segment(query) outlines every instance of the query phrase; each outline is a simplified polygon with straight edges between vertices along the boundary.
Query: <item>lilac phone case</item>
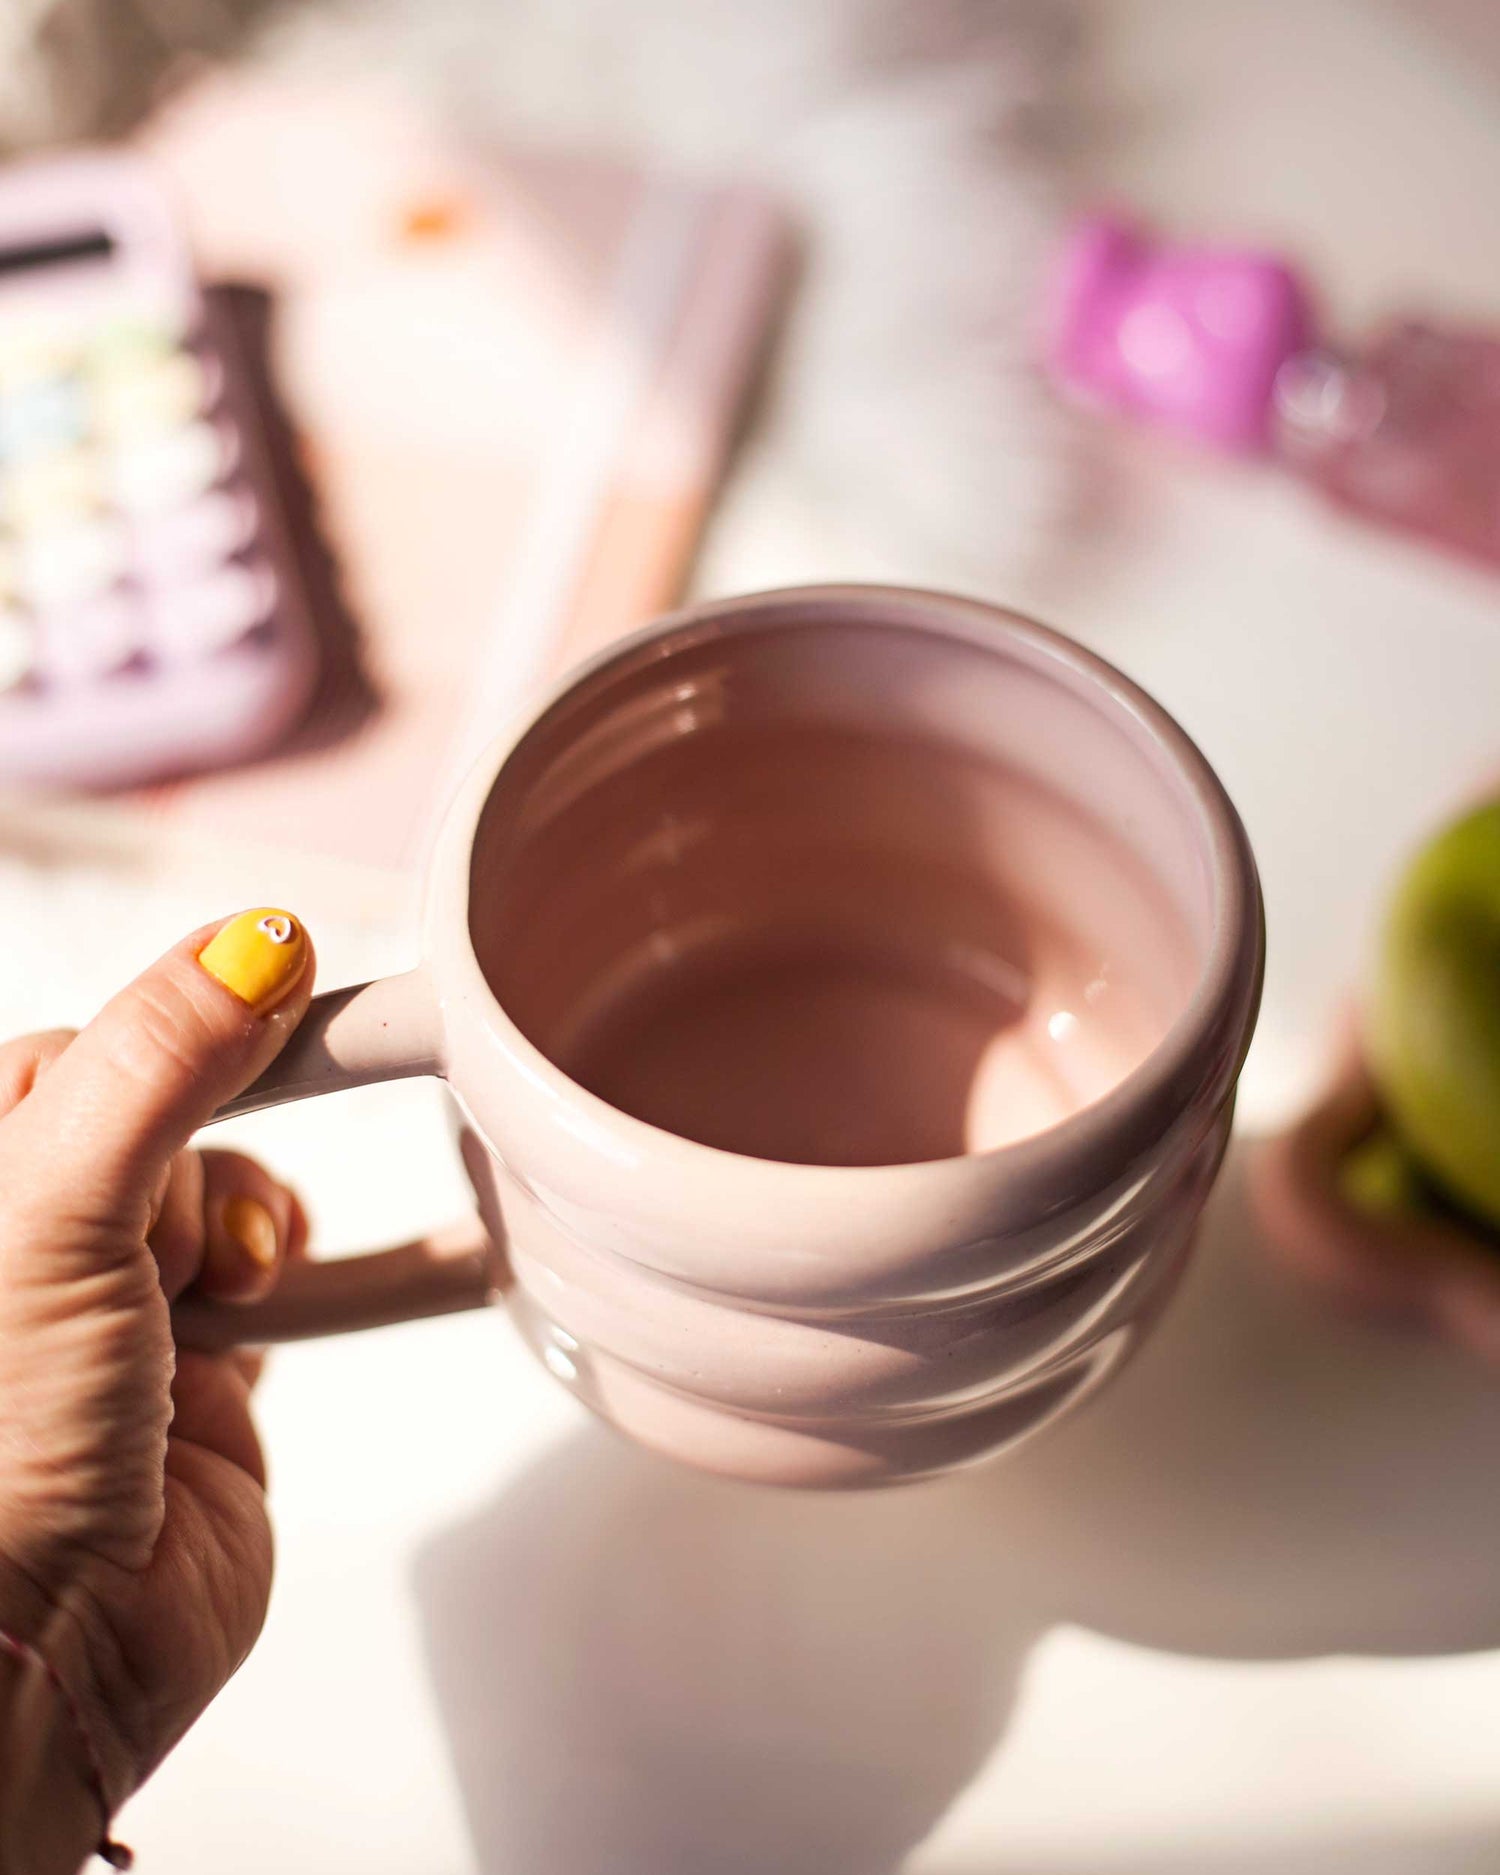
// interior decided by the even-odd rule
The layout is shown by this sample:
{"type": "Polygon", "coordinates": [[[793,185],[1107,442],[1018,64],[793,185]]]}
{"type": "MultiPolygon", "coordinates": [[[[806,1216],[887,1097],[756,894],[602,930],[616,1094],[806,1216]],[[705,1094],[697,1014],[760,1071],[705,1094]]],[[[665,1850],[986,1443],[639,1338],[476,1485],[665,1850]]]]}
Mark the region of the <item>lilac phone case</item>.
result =
{"type": "Polygon", "coordinates": [[[199,290],[184,237],[150,168],[136,157],[111,152],[29,163],[0,174],[0,666],[0,784],[106,788],[243,761],[272,747],[305,711],[317,676],[317,645],[245,354],[230,319],[199,290]]]}

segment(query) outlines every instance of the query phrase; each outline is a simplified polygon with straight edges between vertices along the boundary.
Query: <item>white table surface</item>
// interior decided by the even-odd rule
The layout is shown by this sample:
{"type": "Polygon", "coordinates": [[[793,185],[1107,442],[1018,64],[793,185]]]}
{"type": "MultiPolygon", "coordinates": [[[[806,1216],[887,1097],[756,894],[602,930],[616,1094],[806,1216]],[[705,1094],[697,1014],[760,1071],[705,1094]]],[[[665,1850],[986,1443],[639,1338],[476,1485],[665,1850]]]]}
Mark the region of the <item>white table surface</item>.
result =
{"type": "MultiPolygon", "coordinates": [[[[356,1870],[375,1875],[1017,1875],[1472,1875],[1500,1858],[1500,1392],[1442,1353],[1335,1320],[1267,1275],[1245,1214],[1238,1157],[1217,1193],[1195,1272],[1152,1346],[1097,1407],[1013,1459],[970,1477],[885,1496],[823,1500],[739,1489],[679,1472],[617,1444],[535,1368],[498,1314],[284,1351],[263,1384],[281,1559],[270,1625],[250,1664],[121,1822],[146,1875],[356,1870]]],[[[1272,938],[1266,1009],[1243,1091],[1246,1129],[1268,1125],[1306,1093],[1392,863],[1418,830],[1500,760],[1500,584],[1342,523],[1276,478],[1113,439],[1090,452],[1105,498],[1088,529],[1018,596],[1151,686],[1200,739],[1243,810],[1263,866],[1272,938]]],[[[1081,175],[1183,223],[1298,235],[1316,256],[1337,310],[1358,318],[1399,296],[1500,313],[1500,97],[1489,78],[1366,5],[1123,0],[1098,6],[1098,83],[1129,105],[1079,157],[1081,175]]],[[[435,1088],[412,1083],[241,1123],[237,1135],[311,1192],[322,1241],[334,1251],[439,1223],[464,1202],[435,1088]]],[[[78,1016],[205,907],[5,859],[0,896],[13,938],[0,1015],[9,1029],[78,1016]]],[[[717,545],[714,578],[744,585],[797,571],[769,529],[717,545]]],[[[320,932],[329,983],[399,962],[404,941],[320,932]]],[[[879,570],[868,544],[823,570],[879,570]]]]}

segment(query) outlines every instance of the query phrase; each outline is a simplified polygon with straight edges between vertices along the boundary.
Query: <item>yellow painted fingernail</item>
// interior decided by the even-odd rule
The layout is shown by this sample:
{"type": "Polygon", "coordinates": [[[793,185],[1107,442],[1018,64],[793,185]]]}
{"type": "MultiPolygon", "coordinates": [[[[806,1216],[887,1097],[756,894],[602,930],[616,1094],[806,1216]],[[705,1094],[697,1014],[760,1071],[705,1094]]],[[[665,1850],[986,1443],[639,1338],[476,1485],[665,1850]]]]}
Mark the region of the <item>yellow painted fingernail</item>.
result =
{"type": "Polygon", "coordinates": [[[222,1219],[225,1231],[259,1268],[268,1269],[275,1265],[278,1253],[277,1231],[271,1215],[264,1205],[249,1197],[238,1195],[229,1198],[223,1206],[222,1219]]]}
{"type": "Polygon", "coordinates": [[[224,926],[200,952],[198,962],[214,978],[261,1014],[275,1007],[300,979],[307,960],[307,941],[300,923],[283,910],[263,907],[244,912],[224,926]]]}

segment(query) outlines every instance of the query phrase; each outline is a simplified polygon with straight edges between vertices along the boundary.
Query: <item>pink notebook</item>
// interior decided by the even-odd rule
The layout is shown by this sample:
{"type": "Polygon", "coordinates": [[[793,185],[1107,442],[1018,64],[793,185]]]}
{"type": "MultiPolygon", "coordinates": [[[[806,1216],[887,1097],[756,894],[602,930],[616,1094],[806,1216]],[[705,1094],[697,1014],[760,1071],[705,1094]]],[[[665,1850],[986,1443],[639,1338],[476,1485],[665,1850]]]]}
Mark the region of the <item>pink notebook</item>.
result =
{"type": "Polygon", "coordinates": [[[142,139],[179,196],[205,279],[249,282],[273,294],[268,365],[338,571],[322,595],[331,622],[336,589],[353,626],[306,725],[285,751],[261,763],[106,801],[12,805],[4,817],[34,838],[103,840],[147,866],[198,870],[228,891],[362,916],[407,910],[440,807],[475,754],[543,678],[673,604],[680,590],[784,276],[785,232],[764,199],[591,159],[457,149],[394,96],[238,80],[207,83],[174,106],[142,139]]]}

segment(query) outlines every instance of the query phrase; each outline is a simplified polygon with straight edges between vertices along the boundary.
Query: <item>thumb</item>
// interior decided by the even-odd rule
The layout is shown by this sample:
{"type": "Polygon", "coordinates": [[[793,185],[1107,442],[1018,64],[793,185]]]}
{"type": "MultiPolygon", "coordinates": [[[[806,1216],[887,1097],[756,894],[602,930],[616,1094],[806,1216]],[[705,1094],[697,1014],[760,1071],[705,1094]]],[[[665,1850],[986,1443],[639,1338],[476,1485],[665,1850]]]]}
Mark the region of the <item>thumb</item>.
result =
{"type": "Polygon", "coordinates": [[[170,1160],[219,1106],[249,1085],[277,1054],[306,1012],[313,974],[313,949],[299,921],[273,908],[256,908],[183,940],[114,999],[79,1033],[5,1125],[6,1144],[55,1172],[47,1202],[64,1204],[81,1221],[119,1225],[139,1210],[141,1230],[170,1160]]]}

